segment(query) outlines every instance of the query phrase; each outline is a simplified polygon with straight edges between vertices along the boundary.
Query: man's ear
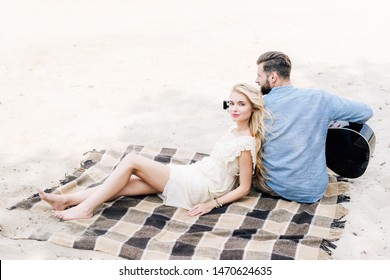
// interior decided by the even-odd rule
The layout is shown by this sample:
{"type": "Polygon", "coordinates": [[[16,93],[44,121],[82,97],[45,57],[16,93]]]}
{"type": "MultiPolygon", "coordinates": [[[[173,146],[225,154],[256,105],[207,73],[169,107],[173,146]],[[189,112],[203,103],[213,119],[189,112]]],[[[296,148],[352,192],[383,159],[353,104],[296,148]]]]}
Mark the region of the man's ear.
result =
{"type": "Polygon", "coordinates": [[[276,82],[278,80],[278,76],[277,72],[273,71],[271,73],[271,80],[272,82],[276,82]]]}
{"type": "Polygon", "coordinates": [[[275,84],[278,80],[279,78],[277,72],[273,71],[272,71],[269,77],[270,80],[269,81],[272,86],[275,85],[275,84]]]}

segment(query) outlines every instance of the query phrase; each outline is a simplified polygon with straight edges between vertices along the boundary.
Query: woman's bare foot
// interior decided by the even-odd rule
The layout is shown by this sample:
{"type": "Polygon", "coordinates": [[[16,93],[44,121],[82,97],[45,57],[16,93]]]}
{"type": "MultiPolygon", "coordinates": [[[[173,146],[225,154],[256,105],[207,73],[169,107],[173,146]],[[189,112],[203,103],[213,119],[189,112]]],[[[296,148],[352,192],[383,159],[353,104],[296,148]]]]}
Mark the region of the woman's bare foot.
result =
{"type": "Polygon", "coordinates": [[[53,210],[63,210],[67,208],[69,206],[65,198],[60,195],[48,193],[45,193],[43,190],[39,189],[38,190],[39,196],[40,196],[42,200],[43,200],[52,206],[53,210]]]}
{"type": "Polygon", "coordinates": [[[54,212],[53,215],[58,218],[62,220],[67,220],[86,219],[91,218],[93,215],[93,211],[88,211],[90,210],[83,209],[83,206],[77,205],[77,206],[61,211],[52,211],[54,212]]]}

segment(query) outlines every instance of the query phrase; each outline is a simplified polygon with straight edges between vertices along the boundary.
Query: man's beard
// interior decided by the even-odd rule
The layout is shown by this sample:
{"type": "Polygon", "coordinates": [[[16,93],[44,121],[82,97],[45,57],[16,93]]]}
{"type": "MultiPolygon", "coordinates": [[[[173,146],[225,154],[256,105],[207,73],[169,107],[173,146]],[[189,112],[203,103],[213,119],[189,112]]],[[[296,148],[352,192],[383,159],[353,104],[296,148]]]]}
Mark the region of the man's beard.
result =
{"type": "Polygon", "coordinates": [[[263,95],[267,95],[272,89],[268,81],[268,79],[265,84],[262,86],[260,86],[260,90],[262,94],[263,95]]]}

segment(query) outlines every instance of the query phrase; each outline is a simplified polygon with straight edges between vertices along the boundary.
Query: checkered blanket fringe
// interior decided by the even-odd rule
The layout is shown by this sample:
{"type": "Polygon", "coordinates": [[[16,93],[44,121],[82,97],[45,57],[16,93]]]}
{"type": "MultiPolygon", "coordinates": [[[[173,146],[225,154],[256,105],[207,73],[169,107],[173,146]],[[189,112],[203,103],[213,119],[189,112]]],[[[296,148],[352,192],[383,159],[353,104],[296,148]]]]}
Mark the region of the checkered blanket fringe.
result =
{"type": "MultiPolygon", "coordinates": [[[[332,252],[336,247],[334,242],[340,238],[345,224],[343,218],[348,212],[340,203],[349,201],[349,197],[344,194],[350,186],[345,182],[340,182],[334,177],[330,177],[329,187],[323,198],[318,202],[310,204],[301,204],[263,194],[253,188],[247,196],[240,200],[213,211],[201,217],[187,217],[186,210],[163,205],[161,200],[157,195],[130,197],[122,197],[112,202],[106,203],[99,208],[92,219],[61,222],[50,216],[50,207],[36,194],[14,205],[11,209],[24,209],[48,216],[46,224],[33,230],[28,239],[47,241],[72,248],[101,251],[127,259],[263,259],[332,259],[332,252]]],[[[75,169],[62,180],[58,186],[45,190],[47,192],[66,193],[93,187],[102,183],[126,154],[133,153],[142,155],[163,163],[182,164],[190,164],[203,158],[207,154],[177,149],[131,145],[125,145],[119,148],[100,151],[94,150],[86,153],[79,167],[75,169]]]]}

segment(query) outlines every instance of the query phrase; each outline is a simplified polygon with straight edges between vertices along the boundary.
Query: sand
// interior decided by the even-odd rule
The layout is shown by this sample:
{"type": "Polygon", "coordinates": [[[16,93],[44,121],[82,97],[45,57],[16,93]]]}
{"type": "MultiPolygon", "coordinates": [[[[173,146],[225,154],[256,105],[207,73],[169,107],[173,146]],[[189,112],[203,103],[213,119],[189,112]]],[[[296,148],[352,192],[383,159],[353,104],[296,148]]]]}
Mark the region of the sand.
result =
{"type": "Polygon", "coordinates": [[[287,1],[181,1],[177,0],[89,1],[14,0],[1,2],[0,17],[0,196],[0,258],[4,260],[39,260],[116,259],[116,257],[97,252],[70,249],[44,242],[14,239],[22,232],[37,225],[44,218],[19,210],[8,211],[6,208],[36,192],[37,187],[49,188],[56,185],[65,173],[77,166],[84,152],[92,149],[108,148],[120,142],[176,147],[209,152],[214,143],[232,122],[222,108],[222,101],[228,97],[232,85],[238,82],[255,83],[257,57],[267,50],[279,50],[288,54],[293,62],[292,81],[295,86],[321,88],[347,98],[364,102],[372,107],[375,115],[369,122],[377,137],[376,149],[365,174],[352,182],[350,191],[351,201],[344,205],[349,211],[343,236],[337,243],[332,257],[341,260],[390,260],[390,171],[389,167],[390,133],[390,81],[388,73],[390,66],[390,41],[386,33],[390,28],[390,21],[387,15],[388,1],[311,1],[307,0],[287,1]]]}

